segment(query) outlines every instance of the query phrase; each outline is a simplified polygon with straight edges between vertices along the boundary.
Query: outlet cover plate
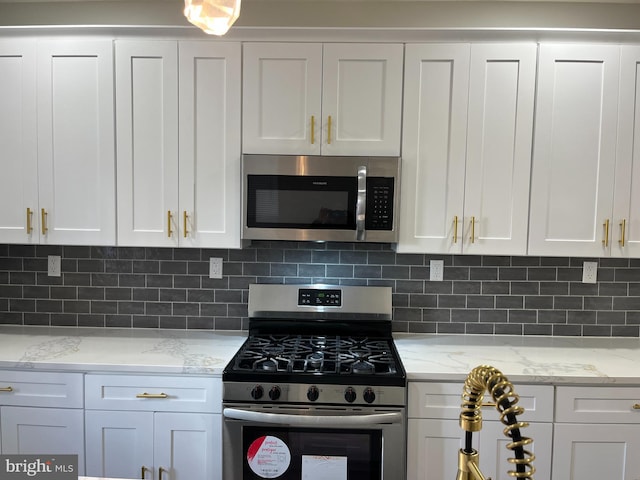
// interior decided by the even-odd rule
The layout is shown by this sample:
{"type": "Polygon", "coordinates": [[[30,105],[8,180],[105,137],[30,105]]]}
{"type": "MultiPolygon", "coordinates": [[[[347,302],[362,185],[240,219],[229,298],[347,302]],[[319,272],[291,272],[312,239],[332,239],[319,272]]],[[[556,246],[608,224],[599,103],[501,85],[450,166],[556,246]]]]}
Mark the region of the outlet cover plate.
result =
{"type": "Polygon", "coordinates": [[[430,281],[443,281],[444,260],[430,260],[430,281]]]}
{"type": "Polygon", "coordinates": [[[53,277],[61,277],[61,257],[58,255],[48,255],[48,276],[53,277]]]}
{"type": "Polygon", "coordinates": [[[209,278],[214,279],[222,279],[223,275],[223,259],[219,258],[211,257],[210,260],[210,267],[209,278]]]}
{"type": "Polygon", "coordinates": [[[597,276],[598,262],[583,262],[583,272],[582,283],[589,283],[593,284],[597,283],[597,276]]]}

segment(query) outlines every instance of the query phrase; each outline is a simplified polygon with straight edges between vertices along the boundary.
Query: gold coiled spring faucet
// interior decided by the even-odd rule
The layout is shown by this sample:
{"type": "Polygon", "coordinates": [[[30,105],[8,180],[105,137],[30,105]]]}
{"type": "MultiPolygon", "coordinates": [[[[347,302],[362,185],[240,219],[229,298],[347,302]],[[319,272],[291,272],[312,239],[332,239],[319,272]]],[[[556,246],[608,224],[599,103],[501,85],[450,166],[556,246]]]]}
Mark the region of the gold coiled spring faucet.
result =
{"type": "Polygon", "coordinates": [[[521,436],[520,429],[528,426],[528,422],[518,422],[516,416],[524,413],[524,408],[517,405],[519,397],[514,390],[513,385],[500,371],[493,367],[482,365],[473,369],[469,374],[465,382],[463,390],[460,418],[460,426],[465,432],[465,447],[459,450],[457,480],[490,480],[483,476],[479,468],[479,456],[478,451],[472,448],[472,434],[481,430],[482,426],[482,415],[481,410],[484,392],[488,392],[495,402],[495,406],[500,413],[500,420],[505,426],[503,433],[512,441],[507,445],[507,449],[514,451],[514,458],[507,459],[516,469],[508,471],[509,476],[533,480],[532,474],[536,472],[532,464],[535,456],[524,448],[530,445],[534,440],[521,436]]]}

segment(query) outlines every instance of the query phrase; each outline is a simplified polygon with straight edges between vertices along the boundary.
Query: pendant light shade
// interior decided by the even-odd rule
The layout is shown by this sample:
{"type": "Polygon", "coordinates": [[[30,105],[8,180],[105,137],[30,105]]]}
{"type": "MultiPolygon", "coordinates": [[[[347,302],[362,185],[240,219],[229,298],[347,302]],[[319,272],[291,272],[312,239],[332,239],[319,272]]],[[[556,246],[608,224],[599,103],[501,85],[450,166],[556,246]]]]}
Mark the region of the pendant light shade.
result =
{"type": "Polygon", "coordinates": [[[187,20],[207,33],[220,36],[226,33],[239,16],[241,0],[185,0],[185,5],[184,14],[187,20]]]}

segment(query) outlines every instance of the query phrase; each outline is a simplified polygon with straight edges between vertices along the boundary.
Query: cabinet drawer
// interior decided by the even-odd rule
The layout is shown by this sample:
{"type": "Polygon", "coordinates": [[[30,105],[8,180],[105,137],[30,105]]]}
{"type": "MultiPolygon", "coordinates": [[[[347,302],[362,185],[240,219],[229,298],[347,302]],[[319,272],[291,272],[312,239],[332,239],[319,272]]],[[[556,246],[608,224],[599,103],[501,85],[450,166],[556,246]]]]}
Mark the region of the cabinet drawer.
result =
{"type": "Polygon", "coordinates": [[[559,386],[556,390],[556,422],[596,423],[628,423],[640,424],[640,387],[603,387],[599,386],[587,387],[569,387],[559,386]]]}
{"type": "MultiPolygon", "coordinates": [[[[462,399],[463,383],[448,383],[408,382],[408,417],[413,418],[454,419],[459,418],[462,399]]],[[[518,404],[524,408],[525,412],[520,420],[525,421],[551,422],[553,418],[553,397],[554,387],[549,385],[515,385],[514,389],[520,398],[518,404]]],[[[499,420],[499,413],[495,407],[484,407],[482,411],[484,420],[499,420]]],[[[485,393],[484,402],[492,401],[490,395],[485,393]]]]}
{"type": "Polygon", "coordinates": [[[66,373],[23,371],[0,370],[0,405],[7,405],[29,407],[46,407],[83,408],[83,373],[66,373]]]}
{"type": "Polygon", "coordinates": [[[164,376],[142,375],[99,375],[87,374],[85,382],[85,395],[86,409],[115,410],[168,411],[215,413],[221,412],[222,398],[222,383],[219,377],[164,376]]]}

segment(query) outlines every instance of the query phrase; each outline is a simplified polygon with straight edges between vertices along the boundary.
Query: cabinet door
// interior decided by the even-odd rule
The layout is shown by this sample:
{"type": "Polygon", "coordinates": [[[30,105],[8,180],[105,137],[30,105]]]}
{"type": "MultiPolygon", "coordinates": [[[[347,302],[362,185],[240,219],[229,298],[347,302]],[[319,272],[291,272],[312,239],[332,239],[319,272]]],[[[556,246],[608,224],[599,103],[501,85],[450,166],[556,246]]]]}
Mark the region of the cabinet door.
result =
{"type": "Polygon", "coordinates": [[[537,45],[533,44],[472,44],[471,49],[470,79],[464,205],[463,252],[471,254],[496,255],[525,255],[527,250],[530,174],[537,45]]]}
{"type": "Polygon", "coordinates": [[[169,473],[167,477],[158,475],[158,478],[176,480],[208,479],[217,480],[222,480],[222,432],[221,415],[217,414],[177,413],[163,413],[155,413],[155,449],[154,457],[156,472],[161,468],[169,473]]]}
{"type": "Polygon", "coordinates": [[[83,411],[78,409],[39,408],[34,407],[1,407],[0,416],[3,454],[78,454],[78,467],[80,475],[84,475],[84,430],[83,411]]]}
{"type": "Polygon", "coordinates": [[[178,246],[178,72],[177,43],[173,41],[132,41],[116,41],[116,80],[118,239],[118,245],[165,246],[178,246]]]}
{"type": "Polygon", "coordinates": [[[529,246],[529,255],[600,256],[609,254],[610,236],[606,237],[607,223],[611,226],[616,148],[619,65],[619,47],[607,45],[541,45],[540,49],[531,196],[529,246]]]}
{"type": "Polygon", "coordinates": [[[23,40],[0,40],[0,143],[2,150],[0,158],[0,243],[39,243],[37,165],[36,64],[36,40],[25,39],[23,40]]]}
{"type": "Polygon", "coordinates": [[[640,449],[640,426],[620,424],[556,424],[554,428],[553,455],[553,473],[552,480],[599,480],[605,478],[609,480],[637,480],[640,469],[640,457],[637,453],[640,449]]]}
{"type": "Polygon", "coordinates": [[[86,448],[86,472],[87,476],[118,478],[154,478],[151,473],[154,469],[153,458],[153,436],[154,432],[152,412],[110,411],[99,411],[87,410],[85,414],[86,448]]]}
{"type": "Polygon", "coordinates": [[[620,100],[618,106],[618,140],[613,217],[612,216],[613,228],[611,252],[613,256],[632,257],[640,257],[640,183],[640,47],[634,46],[622,46],[621,51],[620,82],[620,100]]]}
{"type": "Polygon", "coordinates": [[[46,228],[42,228],[39,242],[53,244],[116,245],[115,161],[113,59],[112,40],[75,39],[65,40],[47,40],[38,42],[38,170],[40,202],[46,228]]]}
{"type": "MultiPolygon", "coordinates": [[[[409,419],[408,424],[407,459],[407,480],[436,480],[455,479],[458,469],[458,452],[463,446],[464,433],[457,420],[443,420],[409,419]]],[[[474,448],[477,448],[477,434],[474,438],[474,448]]]]}
{"type": "MultiPolygon", "coordinates": [[[[508,475],[508,471],[515,471],[515,466],[507,460],[515,458],[514,453],[506,447],[511,443],[511,439],[505,436],[503,432],[505,425],[497,421],[483,422],[482,429],[479,433],[479,445],[480,467],[484,475],[495,480],[509,480],[515,477],[508,475]]],[[[535,458],[532,463],[535,468],[534,478],[545,479],[551,479],[551,473],[553,428],[551,423],[537,423],[533,422],[527,427],[520,430],[522,435],[533,439],[533,443],[524,448],[534,454],[535,458]]]]}
{"type": "Polygon", "coordinates": [[[241,52],[239,43],[181,42],[179,46],[180,76],[179,117],[179,205],[179,241],[181,246],[231,248],[240,247],[240,145],[240,98],[241,52]]]}
{"type": "Polygon", "coordinates": [[[429,252],[462,253],[462,239],[461,232],[463,216],[466,131],[469,78],[469,44],[406,45],[404,100],[404,121],[402,147],[402,177],[399,252],[429,252]]]}
{"type": "Polygon", "coordinates": [[[242,145],[243,153],[312,155],[320,153],[321,137],[322,44],[252,43],[245,43],[243,49],[243,106],[242,145]]]}
{"type": "Polygon", "coordinates": [[[325,44],[323,53],[322,108],[322,153],[326,155],[369,155],[396,156],[400,154],[403,48],[402,44],[325,44]]]}

